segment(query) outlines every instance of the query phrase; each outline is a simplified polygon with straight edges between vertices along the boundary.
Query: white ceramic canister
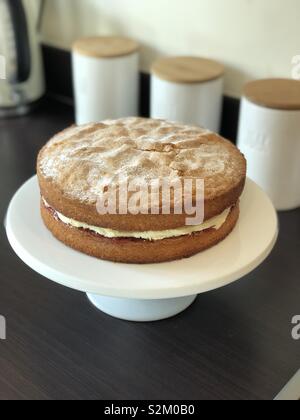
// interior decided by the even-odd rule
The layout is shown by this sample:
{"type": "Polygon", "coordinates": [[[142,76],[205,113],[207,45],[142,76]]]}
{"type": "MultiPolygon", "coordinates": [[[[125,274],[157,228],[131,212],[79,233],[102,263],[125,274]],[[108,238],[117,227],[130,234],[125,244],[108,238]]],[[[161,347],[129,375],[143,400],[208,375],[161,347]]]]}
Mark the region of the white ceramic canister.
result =
{"type": "Polygon", "coordinates": [[[221,123],[223,96],[223,88],[224,66],[212,60],[194,57],[171,57],[157,60],[152,66],[151,97],[151,117],[165,119],[182,123],[199,125],[215,132],[219,132],[221,123]]]}
{"type": "Polygon", "coordinates": [[[248,162],[248,175],[266,191],[272,200],[277,210],[281,211],[294,209],[300,206],[300,81],[288,79],[267,79],[249,83],[245,88],[241,106],[238,140],[238,146],[245,155],[248,162]]]}
{"type": "Polygon", "coordinates": [[[94,37],[81,39],[75,42],[73,46],[73,77],[76,106],[76,124],[82,124],[93,122],[98,122],[107,119],[115,119],[138,115],[139,91],[139,47],[138,43],[130,39],[121,37],[94,37]]]}

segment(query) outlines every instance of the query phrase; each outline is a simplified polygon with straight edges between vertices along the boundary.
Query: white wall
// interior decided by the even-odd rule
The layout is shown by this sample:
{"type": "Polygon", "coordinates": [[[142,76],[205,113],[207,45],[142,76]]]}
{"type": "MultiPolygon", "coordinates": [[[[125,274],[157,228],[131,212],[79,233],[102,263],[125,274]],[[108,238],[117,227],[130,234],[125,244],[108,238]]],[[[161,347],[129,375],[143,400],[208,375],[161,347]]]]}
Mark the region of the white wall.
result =
{"type": "Polygon", "coordinates": [[[291,77],[291,61],[293,56],[300,54],[300,0],[295,0],[47,0],[42,39],[52,45],[69,48],[73,40],[83,35],[102,34],[125,34],[137,39],[143,44],[141,63],[141,69],[148,71],[153,59],[160,55],[187,54],[207,56],[221,60],[227,65],[226,86],[226,93],[235,96],[239,96],[243,85],[247,80],[265,77],[291,77]]]}

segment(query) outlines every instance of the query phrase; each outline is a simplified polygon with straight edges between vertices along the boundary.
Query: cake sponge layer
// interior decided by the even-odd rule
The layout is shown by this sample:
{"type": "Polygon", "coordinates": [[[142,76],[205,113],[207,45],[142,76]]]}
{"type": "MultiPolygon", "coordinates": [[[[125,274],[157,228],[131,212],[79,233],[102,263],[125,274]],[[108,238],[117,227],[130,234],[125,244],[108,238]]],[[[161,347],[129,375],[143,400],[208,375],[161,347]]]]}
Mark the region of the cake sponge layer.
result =
{"type": "Polygon", "coordinates": [[[143,264],[166,262],[190,257],[198,253],[214,246],[226,238],[232,231],[236,225],[239,217],[239,204],[236,204],[231,210],[225,222],[218,230],[214,229],[208,229],[200,232],[173,238],[154,241],[130,238],[107,238],[91,231],[77,228],[67,225],[57,218],[51,209],[45,206],[43,199],[41,202],[41,212],[43,220],[46,226],[56,238],[68,246],[78,251],[94,257],[115,262],[143,264]]]}

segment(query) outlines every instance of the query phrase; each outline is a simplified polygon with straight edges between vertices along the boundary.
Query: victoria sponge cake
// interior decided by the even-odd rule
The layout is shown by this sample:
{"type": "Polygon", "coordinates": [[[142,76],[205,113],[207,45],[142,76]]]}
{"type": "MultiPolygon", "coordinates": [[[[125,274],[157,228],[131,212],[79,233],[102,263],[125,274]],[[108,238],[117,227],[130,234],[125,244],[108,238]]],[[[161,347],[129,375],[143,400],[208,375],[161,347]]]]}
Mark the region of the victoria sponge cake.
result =
{"type": "Polygon", "coordinates": [[[47,143],[38,155],[37,170],[41,194],[41,212],[44,223],[57,239],[76,250],[101,259],[117,262],[146,264],[170,261],[189,257],[216,245],[231,233],[239,219],[239,200],[244,188],[246,177],[246,162],[244,157],[232,143],[209,131],[196,126],[188,126],[165,121],[139,118],[128,118],[119,120],[112,120],[80,126],[73,126],[58,134],[47,143]],[[167,180],[170,185],[184,185],[189,180],[189,188],[180,190],[179,194],[173,189],[166,195],[162,186],[167,180]],[[202,219],[194,223],[187,222],[192,216],[191,210],[202,202],[202,219]],[[197,180],[202,180],[202,201],[198,198],[197,180]],[[131,184],[141,189],[128,188],[125,195],[123,187],[131,184]],[[193,207],[188,210],[184,203],[189,200],[193,207]],[[152,194],[142,195],[141,191],[152,194]]]}

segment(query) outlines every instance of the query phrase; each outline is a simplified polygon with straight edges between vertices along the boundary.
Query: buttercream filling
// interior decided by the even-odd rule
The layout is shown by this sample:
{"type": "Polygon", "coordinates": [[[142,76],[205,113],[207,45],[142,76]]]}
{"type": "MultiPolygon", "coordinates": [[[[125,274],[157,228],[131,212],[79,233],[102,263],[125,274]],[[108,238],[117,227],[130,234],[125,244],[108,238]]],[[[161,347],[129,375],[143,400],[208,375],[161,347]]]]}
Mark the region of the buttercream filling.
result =
{"type": "MultiPolygon", "coordinates": [[[[202,224],[194,226],[185,226],[180,228],[158,231],[146,231],[142,232],[136,231],[127,232],[93,226],[67,217],[60,213],[54,209],[55,215],[59,220],[65,224],[75,228],[87,230],[111,239],[116,238],[131,238],[155,241],[189,235],[210,229],[219,230],[225,223],[230,213],[231,208],[228,208],[221,214],[202,223],[202,224]]],[[[43,199],[45,206],[52,209],[52,207],[43,199]]]]}

